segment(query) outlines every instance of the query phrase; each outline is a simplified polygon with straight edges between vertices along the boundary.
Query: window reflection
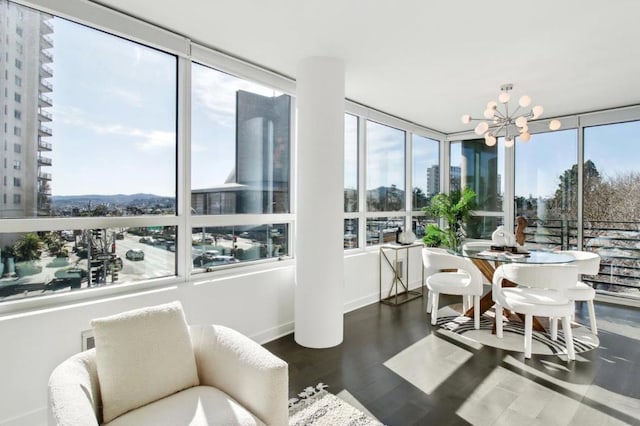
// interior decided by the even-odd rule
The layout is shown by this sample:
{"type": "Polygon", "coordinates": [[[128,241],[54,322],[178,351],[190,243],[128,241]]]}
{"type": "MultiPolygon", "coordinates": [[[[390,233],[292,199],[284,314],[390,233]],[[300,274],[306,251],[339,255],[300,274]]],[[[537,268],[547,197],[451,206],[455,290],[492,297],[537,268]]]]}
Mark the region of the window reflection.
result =
{"type": "Polygon", "coordinates": [[[0,234],[0,239],[2,246],[0,268],[0,299],[6,300],[10,299],[37,296],[74,290],[115,285],[175,275],[176,242],[176,229],[172,226],[80,229],[46,232],[17,233],[13,234],[6,233],[0,234]]]}
{"type": "Polygon", "coordinates": [[[344,212],[354,212],[358,211],[358,117],[349,114],[345,114],[344,165],[344,212]]]}
{"type": "Polygon", "coordinates": [[[405,132],[367,120],[367,211],[405,211],[405,132]]]}
{"type": "Polygon", "coordinates": [[[197,64],[192,64],[192,123],[191,192],[192,213],[197,214],[213,215],[242,213],[261,214],[289,212],[290,144],[290,133],[291,97],[276,91],[197,64]]]}
{"type": "Polygon", "coordinates": [[[213,271],[216,267],[238,264],[244,262],[273,258],[278,258],[289,255],[288,238],[289,224],[268,224],[270,225],[212,226],[196,227],[192,229],[192,247],[191,251],[193,272],[196,273],[213,271]]]}
{"type": "Polygon", "coordinates": [[[576,245],[577,222],[577,129],[536,134],[532,141],[527,143],[515,143],[515,188],[516,216],[525,216],[528,222],[526,236],[528,245],[552,248],[567,248],[576,245]]]}

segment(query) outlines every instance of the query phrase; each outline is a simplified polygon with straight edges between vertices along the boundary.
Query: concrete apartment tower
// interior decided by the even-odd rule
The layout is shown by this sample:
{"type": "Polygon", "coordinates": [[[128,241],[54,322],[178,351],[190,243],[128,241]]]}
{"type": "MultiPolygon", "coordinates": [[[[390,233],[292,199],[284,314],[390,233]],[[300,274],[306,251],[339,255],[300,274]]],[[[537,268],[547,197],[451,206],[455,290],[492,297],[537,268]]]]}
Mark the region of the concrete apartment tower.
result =
{"type": "Polygon", "coordinates": [[[53,16],[35,11],[5,0],[0,0],[0,77],[2,81],[0,97],[0,133],[1,137],[0,156],[0,218],[25,218],[51,215],[51,173],[47,171],[53,161],[46,154],[53,149],[48,139],[52,134],[52,129],[46,125],[53,119],[51,113],[52,101],[48,94],[54,89],[49,79],[54,75],[51,66],[54,57],[51,51],[53,47],[53,16]]]}

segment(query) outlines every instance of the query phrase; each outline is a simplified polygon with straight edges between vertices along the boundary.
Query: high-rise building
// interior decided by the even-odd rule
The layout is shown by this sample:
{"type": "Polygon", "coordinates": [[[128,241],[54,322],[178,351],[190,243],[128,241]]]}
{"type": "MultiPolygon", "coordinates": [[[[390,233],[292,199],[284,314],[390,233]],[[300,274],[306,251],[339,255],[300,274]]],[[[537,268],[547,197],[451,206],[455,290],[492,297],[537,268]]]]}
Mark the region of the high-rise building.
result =
{"type": "Polygon", "coordinates": [[[290,96],[282,95],[271,97],[238,90],[236,94],[236,163],[224,183],[215,187],[191,190],[192,209],[199,214],[273,213],[284,213],[289,211],[290,152],[289,148],[290,134],[290,111],[291,105],[290,96]]]}
{"type": "MultiPolygon", "coordinates": [[[[431,165],[426,171],[427,177],[426,196],[428,200],[442,191],[440,187],[440,165],[431,165]]],[[[461,166],[450,166],[450,191],[461,190],[461,166]]]]}
{"type": "Polygon", "coordinates": [[[52,159],[45,154],[52,150],[52,144],[46,140],[52,135],[52,129],[45,124],[52,120],[52,115],[48,110],[53,104],[48,94],[54,89],[49,79],[54,75],[50,65],[53,61],[52,16],[26,8],[4,0],[0,0],[0,77],[3,81],[0,97],[0,132],[2,144],[0,148],[0,217],[11,218],[20,218],[50,215],[50,182],[52,177],[47,168],[52,165],[52,159]]]}

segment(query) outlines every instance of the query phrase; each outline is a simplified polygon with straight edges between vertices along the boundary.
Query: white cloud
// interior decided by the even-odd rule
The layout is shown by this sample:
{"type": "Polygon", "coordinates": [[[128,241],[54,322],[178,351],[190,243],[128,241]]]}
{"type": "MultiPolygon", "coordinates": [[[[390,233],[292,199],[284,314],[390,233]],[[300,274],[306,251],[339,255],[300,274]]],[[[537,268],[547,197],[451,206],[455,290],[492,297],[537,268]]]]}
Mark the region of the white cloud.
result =
{"type": "Polygon", "coordinates": [[[116,87],[112,87],[105,90],[107,92],[107,96],[110,98],[112,97],[118,99],[129,105],[137,108],[141,108],[144,106],[143,97],[141,93],[133,92],[129,91],[116,87]]]}
{"type": "Polygon", "coordinates": [[[176,141],[176,136],[174,132],[170,132],[157,130],[147,130],[125,126],[118,124],[100,124],[87,120],[79,108],[59,106],[54,111],[56,123],[83,128],[91,132],[102,135],[111,135],[129,137],[133,139],[133,145],[138,149],[142,151],[161,150],[175,147],[176,141]]]}
{"type": "Polygon", "coordinates": [[[216,123],[225,126],[235,126],[236,100],[236,91],[243,90],[265,96],[276,96],[280,94],[272,89],[247,81],[240,79],[225,73],[197,65],[193,67],[192,80],[192,92],[194,108],[204,108],[209,118],[216,123]]]}

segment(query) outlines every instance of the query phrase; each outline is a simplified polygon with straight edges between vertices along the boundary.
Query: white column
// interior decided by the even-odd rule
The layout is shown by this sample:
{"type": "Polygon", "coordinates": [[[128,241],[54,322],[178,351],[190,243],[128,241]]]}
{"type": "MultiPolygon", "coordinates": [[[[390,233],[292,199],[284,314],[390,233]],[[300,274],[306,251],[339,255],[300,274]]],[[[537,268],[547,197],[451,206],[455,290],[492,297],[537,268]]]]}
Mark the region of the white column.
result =
{"type": "Polygon", "coordinates": [[[340,59],[325,57],[312,57],[301,60],[298,65],[296,78],[297,128],[296,255],[295,322],[295,340],[300,345],[312,348],[327,348],[340,344],[343,339],[343,303],[344,269],[343,237],[344,145],[345,67],[340,59]]]}

